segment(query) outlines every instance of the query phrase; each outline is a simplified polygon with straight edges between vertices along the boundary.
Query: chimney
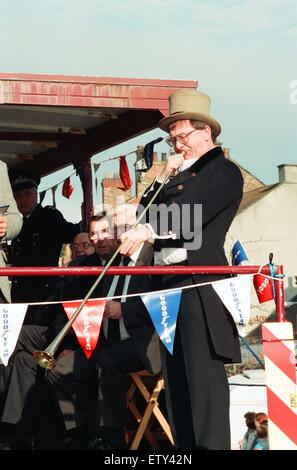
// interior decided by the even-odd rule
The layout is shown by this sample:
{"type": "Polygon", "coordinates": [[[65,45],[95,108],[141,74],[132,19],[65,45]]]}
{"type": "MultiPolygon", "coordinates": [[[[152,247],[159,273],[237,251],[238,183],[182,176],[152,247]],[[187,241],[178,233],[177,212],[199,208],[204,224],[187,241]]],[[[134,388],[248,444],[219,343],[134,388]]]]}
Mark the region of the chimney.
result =
{"type": "Polygon", "coordinates": [[[297,183],[297,164],[283,164],[278,166],[279,172],[279,183],[297,183]]]}
{"type": "Polygon", "coordinates": [[[161,161],[166,161],[167,159],[167,153],[161,153],[161,161]]]}
{"type": "Polygon", "coordinates": [[[156,161],[158,161],[158,152],[153,152],[153,159],[154,163],[156,161]]]}
{"type": "Polygon", "coordinates": [[[229,159],[230,157],[230,148],[223,148],[223,151],[225,158],[229,159]]]}

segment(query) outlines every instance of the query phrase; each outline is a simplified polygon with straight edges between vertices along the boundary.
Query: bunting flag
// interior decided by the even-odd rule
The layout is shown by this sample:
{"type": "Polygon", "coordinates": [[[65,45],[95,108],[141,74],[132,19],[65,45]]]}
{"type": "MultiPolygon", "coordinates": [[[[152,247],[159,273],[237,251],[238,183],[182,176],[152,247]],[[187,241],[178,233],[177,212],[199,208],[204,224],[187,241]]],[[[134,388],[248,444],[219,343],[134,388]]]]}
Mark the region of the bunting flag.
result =
{"type": "Polygon", "coordinates": [[[142,168],[142,171],[148,171],[152,166],[153,164],[153,158],[154,146],[157,142],[158,143],[164,139],[161,137],[158,138],[152,141],[145,145],[143,152],[143,158],[145,162],[146,166],[146,169],[144,170],[142,168]]]}
{"type": "Polygon", "coordinates": [[[58,185],[56,185],[51,188],[53,200],[52,206],[56,208],[56,202],[55,195],[58,185]]]}
{"type": "Polygon", "coordinates": [[[164,345],[171,354],[173,354],[173,348],[175,335],[176,325],[182,291],[181,289],[170,292],[141,295],[141,298],[145,305],[151,318],[157,332],[164,345]]]}
{"type": "Polygon", "coordinates": [[[39,204],[43,204],[42,203],[45,198],[46,194],[47,191],[45,190],[39,193],[39,204]]]}
{"type": "Polygon", "coordinates": [[[239,240],[237,240],[232,249],[232,254],[233,264],[237,266],[239,266],[245,264],[249,261],[249,259],[245,250],[243,246],[239,240]]]}
{"type": "Polygon", "coordinates": [[[144,172],[147,171],[147,167],[145,163],[144,159],[142,159],[135,162],[135,170],[138,171],[144,172]]]}
{"type": "Polygon", "coordinates": [[[76,171],[76,175],[79,176],[79,177],[81,184],[83,192],[84,194],[85,192],[85,176],[83,164],[76,164],[74,163],[73,165],[76,171]]]}
{"type": "MultiPolygon", "coordinates": [[[[124,155],[110,158],[99,163],[93,163],[93,169],[95,176],[101,164],[102,163],[113,160],[120,159],[120,178],[122,181],[124,188],[119,188],[126,190],[131,188],[132,184],[127,163],[123,159],[125,160],[127,156],[131,155],[136,153],[135,171],[146,172],[151,168],[153,161],[154,145],[165,139],[160,137],[143,146],[138,144],[137,149],[124,155]]],[[[56,207],[55,192],[58,186],[63,183],[62,194],[65,197],[69,199],[74,191],[74,188],[71,184],[69,178],[75,174],[80,177],[83,193],[85,192],[85,176],[83,164],[73,163],[76,172],[72,174],[67,178],[59,182],[58,184],[39,193],[40,199],[40,204],[42,203],[48,190],[51,190],[53,194],[53,206],[56,207]]],[[[98,181],[95,177],[96,192],[98,187],[98,181]]],[[[139,178],[143,180],[143,175],[139,178]]]]}
{"type": "Polygon", "coordinates": [[[238,277],[234,277],[214,282],[212,286],[232,316],[236,324],[240,326],[244,326],[248,323],[250,316],[251,281],[251,275],[243,275],[238,277]]]}
{"type": "Polygon", "coordinates": [[[93,163],[93,168],[95,175],[98,170],[101,164],[102,163],[93,163]]]}
{"type": "Polygon", "coordinates": [[[267,277],[262,275],[258,273],[253,276],[253,282],[259,302],[259,303],[263,303],[274,299],[274,296],[272,280],[267,277]]]}
{"type": "MultiPolygon", "coordinates": [[[[79,342],[88,360],[90,358],[97,345],[98,339],[100,332],[103,314],[106,302],[105,300],[89,299],[84,307],[73,323],[72,325],[79,342]]],[[[82,301],[71,301],[62,303],[68,319],[69,319],[80,305],[82,301]]]]}
{"type": "Polygon", "coordinates": [[[138,145],[136,151],[135,150],[136,156],[136,161],[134,165],[135,167],[135,171],[144,171],[147,169],[143,156],[144,151],[144,147],[142,145],[138,145]]]}
{"type": "Polygon", "coordinates": [[[124,190],[127,190],[131,188],[131,180],[128,166],[124,155],[119,157],[120,163],[120,168],[119,172],[120,178],[123,184],[124,188],[124,190]]]}
{"type": "Polygon", "coordinates": [[[74,190],[74,186],[71,184],[70,177],[69,177],[64,181],[62,189],[62,194],[65,198],[69,199],[71,196],[74,190]]]}
{"type": "Polygon", "coordinates": [[[142,159],[143,159],[144,148],[143,145],[138,145],[135,151],[136,155],[137,162],[138,161],[142,159]]]}
{"type": "Polygon", "coordinates": [[[0,357],[4,365],[7,366],[10,357],[14,350],[24,319],[27,310],[28,304],[0,304],[0,357]]]}

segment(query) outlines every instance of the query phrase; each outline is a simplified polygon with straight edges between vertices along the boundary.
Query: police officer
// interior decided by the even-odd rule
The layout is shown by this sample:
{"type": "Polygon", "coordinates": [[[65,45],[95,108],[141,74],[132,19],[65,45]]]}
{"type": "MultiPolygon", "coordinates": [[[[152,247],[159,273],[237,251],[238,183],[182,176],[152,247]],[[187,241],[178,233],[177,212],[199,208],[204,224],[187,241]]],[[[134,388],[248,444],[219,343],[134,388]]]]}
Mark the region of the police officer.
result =
{"type": "MultiPolygon", "coordinates": [[[[37,189],[40,182],[40,177],[31,172],[17,172],[12,169],[9,173],[13,193],[19,210],[23,216],[23,227],[18,237],[13,240],[12,247],[11,262],[13,266],[57,266],[61,250],[63,243],[71,243],[73,239],[81,230],[80,224],[74,224],[66,221],[62,215],[58,210],[51,206],[42,207],[38,202],[38,196],[37,189]]],[[[47,299],[53,290],[57,282],[57,278],[53,277],[26,277],[13,277],[12,284],[12,302],[29,302],[42,301],[47,299]]],[[[26,315],[26,324],[28,322],[30,315],[26,315]]]]}

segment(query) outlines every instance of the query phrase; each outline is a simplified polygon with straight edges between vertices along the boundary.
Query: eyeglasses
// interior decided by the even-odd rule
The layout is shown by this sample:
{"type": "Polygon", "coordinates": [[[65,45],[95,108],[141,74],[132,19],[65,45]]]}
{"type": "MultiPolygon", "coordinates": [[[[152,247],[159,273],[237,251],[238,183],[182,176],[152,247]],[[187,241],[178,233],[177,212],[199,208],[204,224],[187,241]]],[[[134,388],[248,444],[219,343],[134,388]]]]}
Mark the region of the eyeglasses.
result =
{"type": "Polygon", "coordinates": [[[166,139],[166,143],[171,147],[173,147],[175,146],[177,141],[183,144],[188,144],[189,140],[189,135],[198,130],[199,129],[194,129],[187,133],[183,133],[175,136],[171,136],[166,139]]]}
{"type": "Polygon", "coordinates": [[[92,246],[90,243],[86,242],[81,242],[83,243],[73,243],[71,246],[72,249],[77,249],[79,248],[86,249],[92,246]]]}

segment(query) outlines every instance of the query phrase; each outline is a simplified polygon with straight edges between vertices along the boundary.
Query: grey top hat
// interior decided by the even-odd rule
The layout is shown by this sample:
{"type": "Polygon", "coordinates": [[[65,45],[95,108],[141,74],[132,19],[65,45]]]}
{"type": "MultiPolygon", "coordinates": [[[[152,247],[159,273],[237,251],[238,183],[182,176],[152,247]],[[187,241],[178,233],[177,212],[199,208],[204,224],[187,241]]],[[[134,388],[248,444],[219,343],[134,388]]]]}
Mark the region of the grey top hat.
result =
{"type": "Polygon", "coordinates": [[[188,119],[198,120],[207,124],[212,128],[213,134],[217,137],[221,131],[221,127],[217,120],[210,115],[210,106],[211,100],[209,96],[197,90],[187,89],[181,89],[169,96],[169,116],[161,119],[158,125],[163,130],[168,132],[171,124],[179,120],[188,119]]]}

